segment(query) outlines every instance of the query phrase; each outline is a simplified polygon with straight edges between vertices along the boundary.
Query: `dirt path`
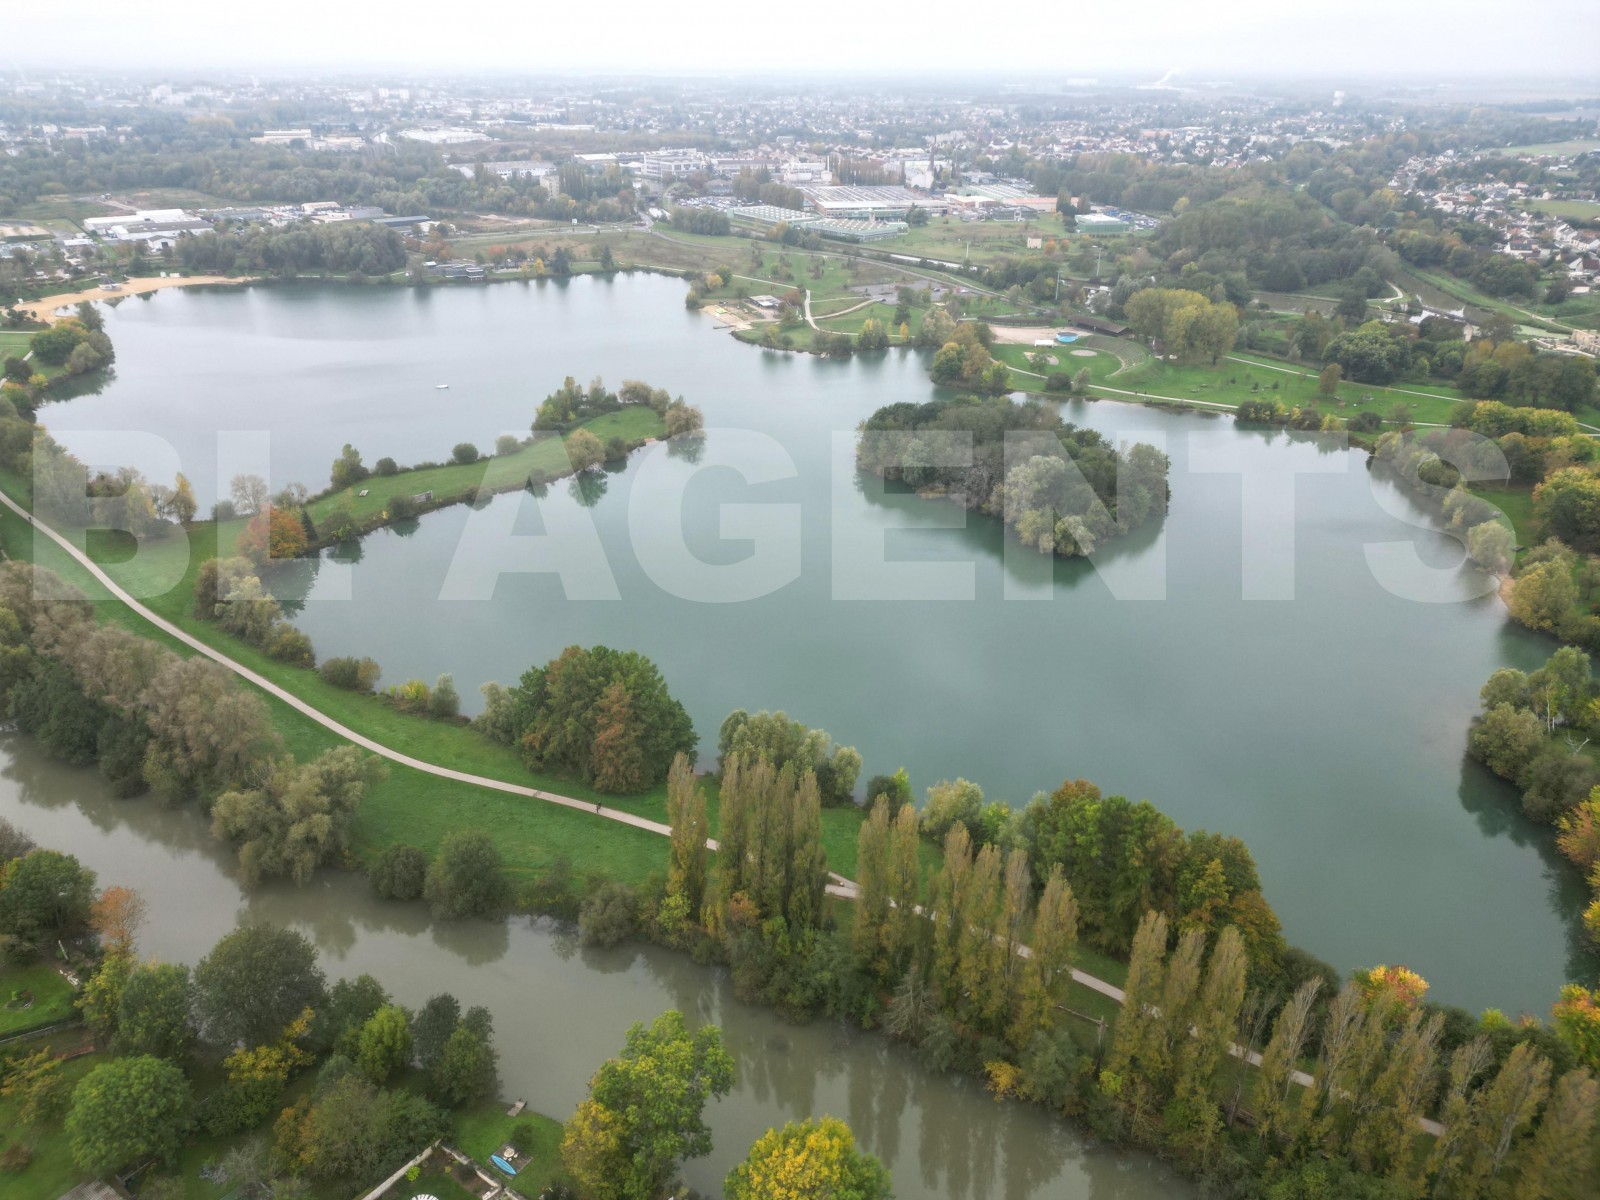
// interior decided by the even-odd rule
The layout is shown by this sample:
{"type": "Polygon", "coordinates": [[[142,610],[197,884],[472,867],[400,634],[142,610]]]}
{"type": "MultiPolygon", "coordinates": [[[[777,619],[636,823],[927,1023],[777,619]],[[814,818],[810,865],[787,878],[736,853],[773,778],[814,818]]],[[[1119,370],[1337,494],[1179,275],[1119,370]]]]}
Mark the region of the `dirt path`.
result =
{"type": "Polygon", "coordinates": [[[58,310],[70,308],[81,302],[114,300],[125,296],[145,294],[167,289],[201,285],[240,284],[252,282],[252,277],[198,276],[181,277],[147,277],[131,279],[119,285],[113,290],[99,287],[48,297],[19,305],[20,309],[36,320],[48,322],[58,319],[58,310]]]}

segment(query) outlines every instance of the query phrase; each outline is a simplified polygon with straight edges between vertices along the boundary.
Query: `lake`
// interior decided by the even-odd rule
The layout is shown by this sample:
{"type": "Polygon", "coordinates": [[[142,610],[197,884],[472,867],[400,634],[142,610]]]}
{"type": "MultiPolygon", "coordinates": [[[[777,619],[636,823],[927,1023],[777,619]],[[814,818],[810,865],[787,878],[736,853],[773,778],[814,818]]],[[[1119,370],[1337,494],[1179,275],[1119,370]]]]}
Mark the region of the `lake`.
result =
{"type": "Polygon", "coordinates": [[[464,697],[577,643],[635,648],[654,659],[694,719],[705,760],[730,709],[780,708],[862,751],[866,775],[907,767],[918,793],[938,779],[963,775],[1014,805],[1071,777],[1154,803],[1182,825],[1241,836],[1251,848],[1288,938],[1341,968],[1404,962],[1430,980],[1439,1001],[1544,1014],[1562,982],[1584,970],[1575,927],[1585,889],[1542,830],[1519,818],[1514,792],[1463,757],[1479,686],[1497,666],[1535,667],[1555,646],[1508,622],[1493,591],[1414,502],[1368,469],[1366,456],[1291,434],[1235,428],[1231,419],[1077,400],[1064,416],[1120,440],[1159,440],[1173,459],[1171,514],[1085,561],[1052,562],[1022,548],[990,519],[855,476],[850,431],[880,404],[933,398],[923,356],[899,351],[842,362],[757,351],[682,308],[682,281],[639,276],[429,290],[302,287],[171,293],[121,302],[107,317],[119,361],[109,384],[41,414],[61,441],[99,461],[133,462],[166,481],[181,464],[206,502],[220,478],[266,463],[274,482],[322,487],[341,444],[408,463],[527,428],[537,403],[565,377],[643,378],[703,408],[709,433],[698,457],[653,445],[615,472],[433,514],[328,556],[282,581],[320,655],[371,654],[389,683],[453,672],[464,697]]]}

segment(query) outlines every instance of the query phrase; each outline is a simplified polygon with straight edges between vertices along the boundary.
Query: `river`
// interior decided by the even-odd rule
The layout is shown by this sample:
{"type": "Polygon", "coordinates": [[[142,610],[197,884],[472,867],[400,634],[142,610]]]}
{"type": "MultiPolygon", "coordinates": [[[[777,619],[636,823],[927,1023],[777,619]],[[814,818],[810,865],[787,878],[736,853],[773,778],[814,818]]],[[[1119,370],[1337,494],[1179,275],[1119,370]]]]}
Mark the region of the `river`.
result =
{"type": "Polygon", "coordinates": [[[390,683],[450,671],[470,703],[484,680],[507,681],[571,643],[628,646],[653,657],[693,718],[706,756],[729,709],[780,708],[862,750],[867,775],[907,766],[916,789],[961,774],[1014,805],[1071,777],[1154,803],[1183,825],[1238,835],[1250,845],[1288,938],[1345,970],[1381,962],[1410,964],[1446,1003],[1545,1013],[1561,982],[1586,970],[1575,936],[1583,882],[1556,856],[1548,833],[1520,819],[1512,791],[1463,757],[1464,735],[1481,683],[1498,666],[1534,667],[1554,646],[1511,624],[1481,578],[1410,499],[1368,471],[1365,456],[1285,433],[1236,429],[1230,420],[1109,403],[1067,403],[1066,418],[1118,438],[1159,439],[1173,458],[1171,514],[1086,562],[1051,562],[1019,548],[988,518],[886,489],[850,469],[850,430],[879,404],[934,396],[920,355],[896,352],[839,363],[746,348],[681,306],[682,281],[645,277],[435,290],[295,288],[178,292],[122,302],[107,318],[119,360],[110,384],[43,413],[58,438],[93,455],[93,430],[152,431],[172,448],[118,434],[108,452],[166,478],[181,463],[204,499],[215,492],[220,444],[238,470],[253,440],[219,431],[267,431],[273,480],[321,486],[341,443],[406,463],[527,427],[536,403],[565,376],[646,379],[702,406],[709,431],[699,462],[657,445],[588,483],[441,511],[304,569],[286,589],[320,654],[371,654],[390,683]],[[566,547],[565,577],[552,572],[550,546],[566,547]],[[753,599],[714,604],[737,586],[753,599]]]}
{"type": "Polygon", "coordinates": [[[826,1021],[796,1027],[734,998],[727,972],[696,966],[687,955],[654,948],[581,949],[572,931],[545,920],[433,923],[422,903],[377,902],[360,876],[324,871],[305,889],[276,883],[245,894],[230,875],[230,854],[210,838],[198,814],[153,800],[112,798],[97,772],[49,761],[25,736],[0,735],[0,814],[42,843],[72,852],[107,884],[135,886],[149,903],[139,950],[164,961],[192,964],[239,922],[263,922],[299,929],[315,942],[329,979],[370,973],[412,1009],[443,989],[493,1012],[503,1094],[563,1120],[583,1097],[592,1071],[620,1049],[627,1026],[676,1007],[694,1024],[719,1024],[738,1067],[734,1090],[707,1110],[716,1149],[685,1167],[685,1180],[704,1194],[719,1195],[721,1180],[762,1132],[787,1121],[825,1114],[847,1119],[862,1145],[890,1166],[899,1200],[1017,1200],[1046,1196],[1068,1200],[1166,1200],[1193,1195],[1188,1185],[1142,1154],[1119,1154],[1091,1146],[1080,1132],[1033,1106],[997,1102],[975,1081],[925,1070],[913,1053],[880,1037],[826,1021]]]}

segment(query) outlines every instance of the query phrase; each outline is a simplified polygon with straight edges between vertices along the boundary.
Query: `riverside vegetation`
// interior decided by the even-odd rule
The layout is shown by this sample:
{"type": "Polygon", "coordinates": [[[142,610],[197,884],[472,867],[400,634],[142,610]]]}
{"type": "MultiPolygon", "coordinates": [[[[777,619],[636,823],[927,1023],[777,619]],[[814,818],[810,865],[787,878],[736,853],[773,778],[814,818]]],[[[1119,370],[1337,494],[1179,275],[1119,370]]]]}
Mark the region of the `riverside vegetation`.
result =
{"type": "MultiPolygon", "coordinates": [[[[366,1190],[440,1138],[460,1144],[482,1167],[507,1144],[517,1151],[520,1183],[550,1197],[580,1194],[608,1200],[650,1200],[671,1183],[680,1162],[712,1149],[702,1115],[707,1101],[728,1091],[734,1065],[713,1025],[690,1034],[676,1011],[630,1030],[622,1054],[604,1064],[566,1130],[546,1115],[502,1113],[492,1014],[439,992],[413,1011],[394,1002],[380,981],[366,974],[327,985],[311,943],[296,931],[247,924],[226,935],[191,968],[139,957],[137,939],[146,919],[143,897],[122,886],[104,888],[70,855],[38,847],[0,821],[0,928],[69,948],[74,967],[86,977],[76,1005],[93,1041],[86,1047],[51,1039],[9,1045],[0,1055],[0,1179],[22,1200],[48,1200],[69,1181],[130,1171],[145,1200],[178,1200],[189,1193],[194,1175],[249,1196],[330,1197],[366,1190]]],[[[773,1173],[819,1186],[849,1181],[863,1200],[888,1200],[889,1176],[876,1159],[857,1150],[848,1127],[829,1118],[768,1131],[729,1177],[730,1194],[766,1197],[773,1173]]],[[[454,1194],[471,1175],[436,1159],[425,1182],[454,1194]]],[[[26,958],[31,941],[12,940],[7,958],[26,958]]]]}

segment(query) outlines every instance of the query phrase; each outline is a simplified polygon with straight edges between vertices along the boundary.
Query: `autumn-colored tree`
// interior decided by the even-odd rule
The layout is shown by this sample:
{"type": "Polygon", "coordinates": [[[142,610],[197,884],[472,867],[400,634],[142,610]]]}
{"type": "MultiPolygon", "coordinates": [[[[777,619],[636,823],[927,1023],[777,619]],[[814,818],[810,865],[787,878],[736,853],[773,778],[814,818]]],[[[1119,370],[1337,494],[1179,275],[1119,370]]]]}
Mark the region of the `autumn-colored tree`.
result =
{"type": "Polygon", "coordinates": [[[99,936],[103,949],[109,954],[118,953],[129,954],[133,952],[138,931],[145,919],[147,906],[141,894],[134,889],[122,886],[113,886],[103,889],[91,908],[90,925],[99,936]]]}
{"type": "Polygon", "coordinates": [[[959,1002],[961,941],[967,927],[973,865],[971,839],[964,824],[957,824],[951,828],[945,839],[943,865],[930,890],[930,906],[933,926],[931,954],[928,971],[928,984],[945,1010],[953,1010],[959,1002]]]}
{"type": "Polygon", "coordinates": [[[297,512],[275,505],[269,505],[254,516],[239,533],[236,540],[236,552],[258,567],[298,557],[306,551],[308,543],[305,527],[297,512]]]}
{"type": "Polygon", "coordinates": [[[592,777],[595,788],[603,792],[625,794],[642,791],[650,784],[649,770],[641,733],[630,695],[621,680],[613,680],[602,694],[596,719],[592,750],[592,777]]]}
{"type": "Polygon", "coordinates": [[[76,1000],[77,1006],[89,1028],[100,1038],[110,1038],[116,1031],[121,1009],[124,988],[134,969],[133,955],[128,952],[107,953],[86,981],[76,1000]]]}
{"type": "Polygon", "coordinates": [[[1595,1126],[1600,1114],[1600,1084],[1587,1069],[1567,1071],[1555,1084],[1534,1135],[1516,1161],[1518,1200],[1562,1200],[1566,1197],[1581,1195],[1585,1180],[1593,1181],[1589,1170],[1593,1160],[1595,1126]]]}
{"type": "Polygon", "coordinates": [[[1557,1033],[1573,1051],[1578,1061],[1592,1070],[1600,1071],[1600,989],[1591,990],[1579,984],[1569,983],[1561,989],[1559,999],[1552,1009],[1552,1016],[1557,1033]]]}
{"type": "Polygon", "coordinates": [[[67,1105],[71,1092],[70,1082],[63,1073],[64,1061],[47,1049],[42,1049],[11,1063],[0,1087],[0,1095],[15,1102],[17,1119],[25,1125],[34,1125],[59,1118],[67,1105]]]}
{"type": "Polygon", "coordinates": [[[1127,1107],[1136,1124],[1146,1119],[1152,1103],[1151,1084],[1145,1079],[1147,1048],[1158,1039],[1161,1016],[1159,1010],[1165,973],[1163,964],[1169,927],[1164,915],[1151,910],[1142,918],[1134,936],[1124,988],[1124,999],[1115,1023],[1112,1043],[1099,1075],[1102,1091],[1127,1107]]]}
{"type": "Polygon", "coordinates": [[[891,1177],[878,1159],[858,1149],[852,1132],[844,1122],[830,1116],[786,1124],[782,1129],[771,1129],[755,1142],[745,1160],[730,1172],[723,1187],[727,1200],[890,1200],[891,1177]]]}
{"type": "Polygon", "coordinates": [[[700,913],[705,899],[708,853],[706,842],[709,832],[705,795],[697,780],[689,758],[681,752],[675,756],[668,775],[667,792],[667,817],[671,830],[669,854],[668,893],[683,898],[686,913],[696,916],[700,913]]]}
{"type": "Polygon", "coordinates": [[[314,1019],[313,1009],[307,1007],[288,1023],[274,1042],[253,1047],[242,1047],[232,1052],[222,1063],[228,1081],[235,1083],[269,1081],[281,1085],[295,1072],[314,1061],[314,1056],[306,1046],[314,1019]]]}

